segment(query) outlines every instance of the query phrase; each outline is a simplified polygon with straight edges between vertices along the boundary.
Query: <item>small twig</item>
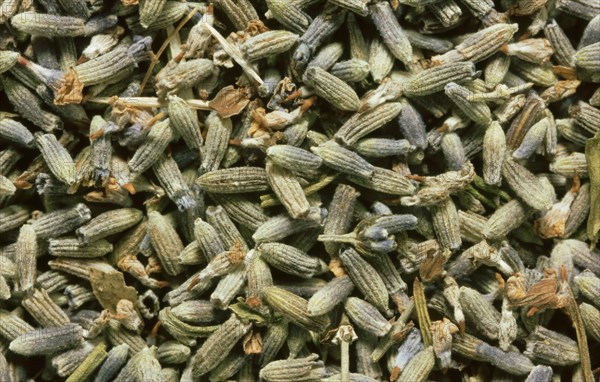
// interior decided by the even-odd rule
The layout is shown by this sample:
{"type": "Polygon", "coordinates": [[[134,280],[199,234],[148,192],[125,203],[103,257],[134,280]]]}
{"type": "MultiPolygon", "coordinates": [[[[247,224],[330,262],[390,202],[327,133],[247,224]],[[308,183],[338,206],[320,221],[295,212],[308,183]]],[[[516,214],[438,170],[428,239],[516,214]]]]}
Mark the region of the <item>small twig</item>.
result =
{"type": "Polygon", "coordinates": [[[427,308],[427,304],[422,283],[416,277],[413,284],[413,297],[415,306],[417,313],[419,324],[420,329],[425,347],[432,346],[431,322],[427,308]]]}
{"type": "MultiPolygon", "coordinates": [[[[177,60],[183,57],[184,51],[185,46],[182,47],[181,40],[179,34],[172,26],[167,26],[166,30],[168,34],[173,36],[169,44],[169,58],[170,60],[174,58],[177,60]]],[[[194,98],[194,94],[191,88],[187,88],[180,90],[179,95],[181,98],[185,100],[194,98]]]]}
{"type": "Polygon", "coordinates": [[[334,339],[331,341],[336,344],[340,344],[341,356],[341,375],[340,382],[350,382],[349,372],[350,366],[350,357],[349,350],[350,344],[358,338],[352,326],[349,321],[347,316],[344,314],[341,321],[334,339]]]}
{"type": "Polygon", "coordinates": [[[227,54],[237,62],[242,68],[245,73],[252,79],[253,79],[257,86],[260,86],[264,84],[264,82],[258,74],[250,66],[242,56],[238,49],[234,47],[215,29],[209,24],[205,24],[206,27],[211,33],[218,41],[221,45],[227,54]]]}
{"type": "MultiPolygon", "coordinates": [[[[564,309],[570,318],[575,328],[580,357],[582,371],[585,382],[592,382],[594,381],[586,333],[582,317],[574,295],[570,285],[567,285],[568,295],[568,304],[564,309]]],[[[565,273],[566,271],[563,265],[562,273],[565,273]]]]}
{"type": "Polygon", "coordinates": [[[153,55],[152,60],[137,93],[137,97],[141,95],[143,91],[145,86],[149,79],[152,72],[164,50],[169,46],[171,40],[179,31],[197,12],[199,8],[195,6],[188,14],[178,25],[168,36],[166,40],[163,43],[156,55],[153,55]]]}
{"type": "MultiPolygon", "coordinates": [[[[115,97],[95,97],[89,99],[88,102],[112,105],[115,102],[119,102],[127,106],[144,107],[163,107],[167,105],[167,101],[162,101],[155,97],[125,97],[121,98],[115,97]]],[[[185,102],[193,109],[202,110],[212,110],[209,106],[209,102],[195,99],[189,99],[185,102]]]]}
{"type": "Polygon", "coordinates": [[[487,206],[491,208],[496,209],[497,205],[492,201],[482,194],[476,189],[471,185],[468,185],[465,190],[467,193],[471,194],[474,198],[478,200],[487,206]]]}
{"type": "Polygon", "coordinates": [[[489,185],[480,177],[476,176],[474,179],[472,184],[478,189],[482,191],[490,193],[499,197],[507,202],[512,200],[511,196],[506,192],[502,190],[497,187],[489,185]]]}

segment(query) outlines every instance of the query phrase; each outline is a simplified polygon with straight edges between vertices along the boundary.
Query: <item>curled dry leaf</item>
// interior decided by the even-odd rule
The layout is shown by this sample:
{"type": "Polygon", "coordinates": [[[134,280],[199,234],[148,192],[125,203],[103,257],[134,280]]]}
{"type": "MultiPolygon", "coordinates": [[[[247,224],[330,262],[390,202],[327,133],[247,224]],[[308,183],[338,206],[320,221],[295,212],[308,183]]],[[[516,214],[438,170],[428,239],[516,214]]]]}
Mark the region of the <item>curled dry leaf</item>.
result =
{"type": "Polygon", "coordinates": [[[78,78],[75,70],[72,69],[63,77],[61,86],[56,92],[54,101],[55,105],[78,104],[82,102],[83,98],[83,89],[84,85],[78,78]]]}
{"type": "Polygon", "coordinates": [[[217,112],[221,117],[225,118],[237,115],[242,112],[249,102],[248,94],[244,88],[235,88],[232,84],[220,90],[214,98],[209,103],[209,107],[217,112]]]}
{"type": "Polygon", "coordinates": [[[270,29],[264,25],[264,23],[260,20],[253,20],[248,23],[248,25],[246,31],[250,36],[255,36],[262,33],[269,31],[270,29]]]}
{"type": "MultiPolygon", "coordinates": [[[[252,322],[256,324],[261,325],[267,323],[268,319],[258,312],[254,310],[252,305],[250,299],[246,300],[240,297],[237,303],[232,304],[227,308],[229,309],[236,314],[236,315],[241,321],[245,323],[252,322]]],[[[253,306],[259,307],[260,304],[253,306]]]]}
{"type": "Polygon", "coordinates": [[[546,89],[541,95],[542,99],[547,102],[555,102],[575,94],[576,91],[581,82],[577,80],[565,80],[558,82],[554,85],[546,89]]]}
{"type": "Polygon", "coordinates": [[[515,274],[509,278],[506,284],[506,296],[513,307],[529,306],[530,308],[526,316],[530,317],[539,312],[549,309],[557,309],[565,307],[568,302],[568,295],[565,289],[568,285],[565,277],[558,278],[556,270],[549,268],[545,270],[545,277],[541,280],[531,286],[525,294],[525,286],[523,276],[519,274],[515,274]]]}

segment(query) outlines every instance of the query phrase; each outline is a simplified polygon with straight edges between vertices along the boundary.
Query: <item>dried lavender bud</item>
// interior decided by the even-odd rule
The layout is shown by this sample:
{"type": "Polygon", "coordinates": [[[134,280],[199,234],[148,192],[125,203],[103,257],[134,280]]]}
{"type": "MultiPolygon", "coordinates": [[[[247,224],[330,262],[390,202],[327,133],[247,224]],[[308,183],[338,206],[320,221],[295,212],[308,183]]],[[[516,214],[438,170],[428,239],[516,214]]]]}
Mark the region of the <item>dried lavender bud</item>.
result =
{"type": "Polygon", "coordinates": [[[284,206],[292,218],[298,219],[306,217],[310,210],[310,205],[297,177],[295,177],[291,171],[285,168],[279,166],[267,160],[266,169],[267,177],[272,190],[284,206]]]}
{"type": "Polygon", "coordinates": [[[264,293],[264,299],[271,307],[280,313],[291,322],[308,330],[323,331],[329,324],[329,319],[326,315],[314,316],[309,316],[307,309],[308,302],[304,299],[290,292],[284,290],[278,287],[267,287],[264,293]]]}
{"type": "Polygon", "coordinates": [[[409,40],[405,34],[396,17],[393,12],[392,8],[388,2],[380,2],[373,5],[369,6],[369,11],[372,19],[377,29],[380,33],[386,45],[390,51],[396,58],[405,63],[408,63],[412,61],[412,48],[409,40]]]}
{"type": "Polygon", "coordinates": [[[511,39],[513,35],[518,29],[517,24],[497,24],[481,30],[471,35],[452,50],[439,56],[435,56],[431,59],[436,63],[441,64],[468,60],[472,62],[478,62],[490,56],[498,50],[511,39]]]}
{"type": "Polygon", "coordinates": [[[371,75],[374,81],[379,84],[389,75],[394,66],[395,58],[380,38],[373,38],[370,43],[368,54],[368,61],[371,75]]]}
{"type": "Polygon", "coordinates": [[[383,336],[391,329],[391,325],[374,306],[365,301],[355,297],[349,297],[345,303],[345,310],[351,320],[360,328],[371,333],[376,336],[383,336]]]}
{"type": "Polygon", "coordinates": [[[312,169],[316,170],[322,165],[322,159],[306,150],[289,145],[275,145],[268,148],[266,152],[267,157],[280,166],[292,171],[302,173],[303,170],[312,169]]]}
{"type": "Polygon", "coordinates": [[[75,182],[75,164],[67,150],[61,145],[53,134],[46,134],[36,133],[35,138],[37,146],[56,178],[65,183],[70,185],[75,182]]]}
{"type": "Polygon", "coordinates": [[[363,80],[369,75],[370,69],[368,62],[362,60],[352,59],[351,60],[339,62],[332,67],[331,73],[345,82],[359,82],[363,80]]]}
{"type": "Polygon", "coordinates": [[[491,112],[488,106],[483,102],[469,102],[468,97],[473,94],[467,89],[453,82],[451,82],[445,85],[444,90],[445,93],[467,117],[476,123],[486,126],[491,123],[491,112]]]}
{"type": "Polygon", "coordinates": [[[341,146],[333,141],[329,141],[316,147],[312,147],[311,150],[321,158],[325,165],[341,172],[360,177],[366,178],[370,178],[374,168],[374,166],[369,163],[359,155],[341,146]]]}
{"type": "Polygon", "coordinates": [[[520,146],[513,152],[513,158],[520,160],[524,159],[528,157],[534,153],[538,148],[544,139],[553,122],[550,118],[546,117],[541,120],[532,126],[529,130],[524,137],[522,142],[520,146]]]}
{"type": "Polygon", "coordinates": [[[257,167],[233,167],[235,168],[224,169],[208,172],[199,177],[196,181],[199,187],[208,192],[215,193],[222,193],[233,194],[247,192],[264,191],[268,189],[268,184],[265,170],[257,167]]]}
{"type": "Polygon", "coordinates": [[[186,145],[192,149],[200,149],[203,145],[203,139],[200,128],[200,125],[196,114],[183,99],[175,95],[171,95],[168,97],[169,103],[169,107],[168,111],[171,123],[174,130],[183,136],[186,145]]]}
{"type": "Polygon", "coordinates": [[[83,224],[87,222],[91,219],[91,210],[84,204],[81,203],[72,208],[60,209],[43,215],[32,223],[32,226],[36,234],[39,239],[55,238],[61,235],[72,231],[83,224]]]}
{"type": "Polygon", "coordinates": [[[295,51],[292,57],[292,68],[300,72],[304,69],[310,57],[318,48],[325,41],[341,26],[344,21],[346,14],[344,10],[331,3],[327,3],[323,8],[320,14],[315,17],[300,38],[300,43],[298,47],[295,51]]]}
{"type": "Polygon", "coordinates": [[[347,146],[353,145],[361,138],[382,127],[396,117],[402,111],[402,104],[398,103],[386,103],[363,113],[356,114],[347,121],[335,134],[335,139],[339,142],[347,146]]]}
{"type": "Polygon", "coordinates": [[[253,61],[279,54],[288,50],[295,44],[299,37],[298,35],[290,32],[281,30],[279,31],[275,30],[262,33],[245,41],[240,48],[249,60],[253,61]]]}
{"type": "Polygon", "coordinates": [[[541,181],[537,178],[524,167],[513,160],[509,158],[503,162],[502,175],[509,185],[518,196],[522,198],[525,203],[538,210],[547,210],[552,205],[553,195],[548,192],[548,190],[541,181]]]}
{"type": "Polygon", "coordinates": [[[106,382],[110,380],[115,377],[126,363],[129,349],[126,343],[118,346],[113,347],[108,353],[107,357],[100,368],[93,382],[106,382]]]}
{"type": "Polygon", "coordinates": [[[34,318],[40,324],[45,327],[57,327],[65,325],[69,323],[69,318],[54,301],[53,301],[45,290],[38,290],[36,288],[30,296],[23,300],[22,305],[34,318]]]}
{"type": "Polygon", "coordinates": [[[315,380],[319,380],[327,374],[322,361],[317,361],[319,355],[313,354],[303,358],[275,361],[268,364],[260,370],[259,376],[267,382],[284,381],[290,382],[296,380],[315,380]]]}
{"type": "Polygon", "coordinates": [[[147,50],[153,40],[149,37],[145,37],[128,46],[119,45],[106,54],[77,65],[73,68],[77,80],[87,86],[99,84],[106,82],[111,83],[122,79],[130,75],[134,67],[140,62],[149,58],[147,50]]]}
{"type": "Polygon", "coordinates": [[[303,77],[306,83],[314,88],[316,94],[324,99],[333,106],[341,110],[345,110],[354,111],[358,109],[359,103],[359,99],[354,90],[342,80],[318,67],[314,66],[307,69],[303,77]]]}
{"type": "Polygon", "coordinates": [[[478,339],[468,334],[454,337],[453,342],[452,350],[470,359],[488,362],[497,367],[512,375],[526,375],[531,372],[534,366],[530,359],[518,352],[511,351],[505,352],[478,339]]]}
{"type": "Polygon", "coordinates": [[[462,287],[460,293],[460,302],[464,312],[467,324],[477,329],[476,330],[487,338],[493,340],[497,339],[499,326],[501,315],[493,306],[492,304],[485,300],[480,293],[470,288],[462,287]]]}
{"type": "Polygon", "coordinates": [[[83,341],[83,330],[78,324],[67,324],[66,325],[57,327],[52,327],[34,330],[19,336],[13,340],[10,345],[10,350],[18,354],[29,356],[36,355],[50,354],[67,350],[77,346],[83,341]]]}
{"type": "MultiPolygon", "coordinates": [[[[474,371],[488,369],[491,380],[550,380],[555,370],[577,381],[594,379],[585,335],[596,341],[597,302],[600,298],[596,248],[598,170],[594,135],[600,131],[597,51],[600,32],[600,10],[591,0],[520,0],[503,4],[489,0],[320,1],[316,0],[219,0],[210,5],[159,0],[128,0],[107,6],[81,0],[42,0],[35,11],[28,2],[10,0],[0,6],[0,22],[11,26],[0,31],[0,85],[12,107],[0,110],[0,296],[0,355],[20,341],[36,331],[79,325],[72,344],[56,339],[38,355],[45,357],[40,379],[143,381],[211,380],[323,381],[426,380],[449,379],[446,370],[468,359],[474,371]],[[563,307],[576,330],[560,330],[551,310],[563,307]],[[391,319],[390,297],[401,316],[391,319]],[[161,46],[152,46],[154,35],[167,38],[161,46]],[[419,330],[409,321],[416,307],[419,330]],[[418,273],[418,280],[413,291],[406,283],[418,273]],[[549,255],[536,257],[535,249],[544,247],[549,255]]],[[[23,358],[0,356],[0,380],[29,379],[23,358]]]]}
{"type": "Polygon", "coordinates": [[[385,284],[375,269],[360,256],[354,249],[350,248],[340,253],[340,258],[350,278],[359,291],[365,296],[367,300],[376,306],[382,312],[387,313],[389,296],[385,284]]]}
{"type": "Polygon", "coordinates": [[[425,381],[429,375],[435,364],[434,352],[432,347],[428,347],[418,352],[402,371],[398,380],[401,381],[425,381]]]}
{"type": "Polygon", "coordinates": [[[76,234],[81,244],[87,244],[91,242],[105,238],[113,234],[121,232],[133,226],[143,219],[143,214],[140,210],[129,208],[124,208],[106,212],[97,216],[84,225],[80,227],[76,230],[76,234]]]}
{"type": "Polygon", "coordinates": [[[283,346],[284,345],[288,335],[288,322],[285,320],[281,320],[271,325],[263,337],[263,348],[258,362],[261,367],[265,366],[274,359],[276,355],[283,346]]]}
{"type": "Polygon", "coordinates": [[[471,78],[475,75],[475,69],[472,63],[469,62],[465,63],[452,63],[444,64],[428,69],[423,70],[412,77],[405,90],[406,94],[414,96],[425,96],[443,90],[446,85],[451,82],[456,82],[471,78]]]}
{"type": "Polygon", "coordinates": [[[327,265],[321,260],[317,258],[311,257],[294,247],[279,243],[262,243],[257,248],[260,253],[262,258],[268,263],[274,267],[283,271],[283,272],[304,278],[310,278],[314,276],[328,271],[327,265]]]}
{"type": "Polygon", "coordinates": [[[166,218],[157,211],[149,212],[148,227],[148,232],[152,245],[155,250],[161,265],[167,274],[172,275],[176,275],[184,271],[183,267],[179,264],[177,256],[183,249],[183,244],[173,226],[168,222],[166,218]]]}
{"type": "Polygon", "coordinates": [[[79,18],[31,12],[24,12],[16,15],[11,19],[12,26],[23,32],[33,35],[38,35],[58,37],[63,36],[89,36],[112,27],[117,23],[117,16],[98,16],[87,21],[79,18]]]}
{"type": "Polygon", "coordinates": [[[268,0],[266,2],[272,17],[296,33],[301,33],[306,30],[311,22],[311,18],[298,7],[295,4],[280,0],[268,0]]]}
{"type": "Polygon", "coordinates": [[[579,352],[577,348],[576,342],[565,336],[542,327],[538,326],[530,335],[527,339],[527,348],[524,354],[537,361],[545,364],[554,365],[559,365],[563,366],[578,363],[580,359],[579,352]]]}

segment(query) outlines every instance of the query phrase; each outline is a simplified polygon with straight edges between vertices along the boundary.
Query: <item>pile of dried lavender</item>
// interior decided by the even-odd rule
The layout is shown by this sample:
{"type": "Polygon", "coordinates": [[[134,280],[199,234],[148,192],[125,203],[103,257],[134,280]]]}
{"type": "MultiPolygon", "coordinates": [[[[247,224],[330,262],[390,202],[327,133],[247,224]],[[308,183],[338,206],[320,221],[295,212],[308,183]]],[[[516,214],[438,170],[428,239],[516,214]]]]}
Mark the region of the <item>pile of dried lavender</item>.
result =
{"type": "Polygon", "coordinates": [[[2,0],[0,7],[0,361],[0,381],[306,381],[555,381],[560,379],[591,382],[600,365],[600,302],[600,104],[600,5],[597,0],[221,0],[206,3],[157,0],[2,0]]]}

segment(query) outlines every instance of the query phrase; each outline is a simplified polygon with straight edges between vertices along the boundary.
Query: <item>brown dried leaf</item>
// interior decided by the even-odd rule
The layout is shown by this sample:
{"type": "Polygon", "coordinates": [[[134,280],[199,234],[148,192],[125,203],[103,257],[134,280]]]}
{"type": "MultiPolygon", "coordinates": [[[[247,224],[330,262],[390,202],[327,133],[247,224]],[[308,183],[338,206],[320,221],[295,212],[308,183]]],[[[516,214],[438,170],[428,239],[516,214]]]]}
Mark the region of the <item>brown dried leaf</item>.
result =
{"type": "Polygon", "coordinates": [[[511,304],[511,305],[516,306],[527,294],[525,286],[525,279],[522,273],[518,272],[507,279],[505,286],[505,293],[511,304]]]}
{"type": "Polygon", "coordinates": [[[327,331],[322,337],[320,341],[321,344],[325,344],[330,343],[334,339],[338,332],[339,328],[334,328],[332,329],[327,331]]]}
{"type": "Polygon", "coordinates": [[[251,309],[260,308],[262,305],[262,301],[257,297],[251,297],[246,300],[246,305],[247,303],[248,307],[253,308],[251,309]]]}
{"type": "Polygon", "coordinates": [[[270,29],[264,25],[264,23],[260,20],[252,20],[250,21],[249,21],[247,26],[246,31],[250,36],[255,36],[261,33],[263,33],[269,31],[270,29]]]}
{"type": "Polygon", "coordinates": [[[250,331],[245,336],[243,340],[243,348],[245,354],[258,354],[262,353],[262,338],[260,332],[250,331]]]}
{"type": "Polygon", "coordinates": [[[576,68],[566,66],[562,66],[558,65],[552,67],[553,72],[557,75],[564,78],[566,80],[577,80],[577,73],[576,68]]]}
{"type": "Polygon", "coordinates": [[[577,80],[566,80],[558,82],[554,85],[548,88],[541,94],[541,98],[548,103],[549,102],[554,102],[565,98],[574,94],[581,82],[577,80]]]}
{"type": "Polygon", "coordinates": [[[121,1],[124,6],[128,6],[137,5],[139,2],[139,0],[121,0],[121,1]]]}
{"type": "Polygon", "coordinates": [[[248,105],[249,99],[245,89],[241,88],[236,89],[233,85],[231,85],[221,89],[215,97],[209,103],[209,107],[217,112],[221,117],[225,118],[237,115],[242,112],[244,108],[248,105]]]}
{"type": "Polygon", "coordinates": [[[227,257],[230,263],[233,264],[238,264],[244,261],[246,254],[240,242],[235,242],[227,252],[227,257]]]}
{"type": "Polygon", "coordinates": [[[440,253],[436,253],[436,251],[434,250],[429,251],[425,260],[421,264],[419,270],[419,274],[421,279],[425,282],[430,282],[435,280],[442,276],[444,272],[444,266],[447,260],[445,256],[440,253]]]}
{"type": "Polygon", "coordinates": [[[57,105],[78,104],[82,102],[83,98],[83,89],[84,85],[78,78],[75,70],[71,69],[63,78],[61,87],[56,91],[54,102],[56,106],[57,105]]]}
{"type": "Polygon", "coordinates": [[[129,300],[134,304],[137,300],[137,291],[132,287],[126,286],[123,273],[116,271],[106,272],[96,269],[91,268],[89,272],[92,289],[93,292],[98,301],[104,309],[108,309],[113,314],[117,314],[117,305],[121,299],[129,300]]]}
{"type": "Polygon", "coordinates": [[[397,332],[393,333],[391,336],[394,341],[398,342],[402,342],[404,339],[412,329],[414,327],[414,323],[410,320],[403,328],[397,332]]]}
{"type": "Polygon", "coordinates": [[[340,259],[337,257],[332,257],[328,266],[330,271],[336,276],[334,277],[340,277],[346,274],[345,270],[342,264],[340,259]]]}
{"type": "Polygon", "coordinates": [[[30,189],[33,185],[33,184],[24,180],[16,179],[13,183],[17,189],[24,190],[30,189]]]}
{"type": "Polygon", "coordinates": [[[563,288],[566,282],[558,279],[555,269],[546,269],[544,278],[533,285],[527,292],[525,296],[522,295],[522,287],[512,288],[519,285],[512,280],[512,276],[507,282],[507,296],[514,307],[524,306],[529,306],[532,308],[528,311],[527,316],[531,316],[538,312],[548,309],[556,309],[563,308],[568,303],[563,288]]]}

